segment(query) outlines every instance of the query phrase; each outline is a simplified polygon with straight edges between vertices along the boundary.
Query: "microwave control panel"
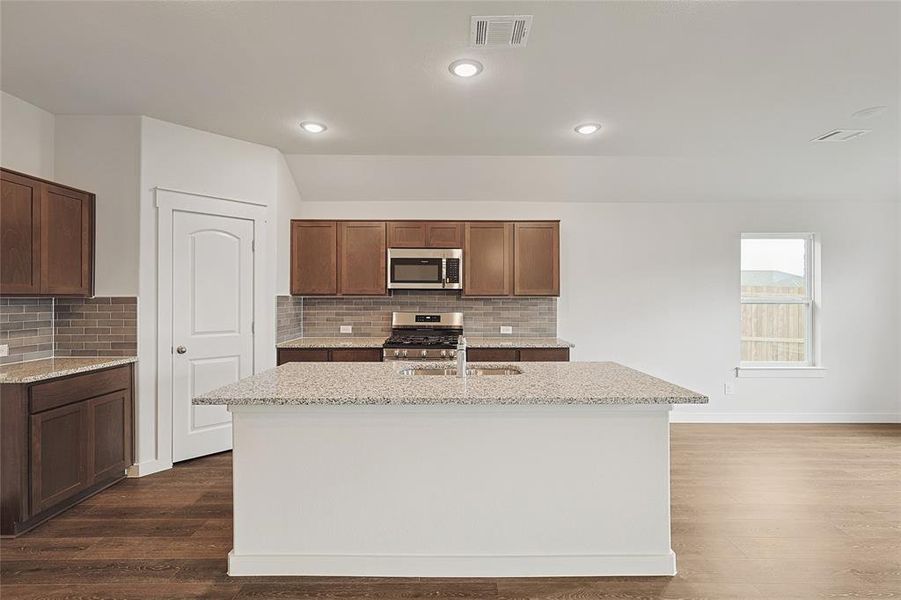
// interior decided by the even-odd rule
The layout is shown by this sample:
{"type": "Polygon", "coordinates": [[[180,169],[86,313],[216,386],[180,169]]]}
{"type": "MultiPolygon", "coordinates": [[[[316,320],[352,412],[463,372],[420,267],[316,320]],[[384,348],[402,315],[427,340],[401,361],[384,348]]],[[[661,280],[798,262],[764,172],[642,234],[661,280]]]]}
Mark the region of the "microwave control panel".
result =
{"type": "Polygon", "coordinates": [[[448,258],[445,262],[446,264],[445,283],[460,284],[460,259],[456,258],[448,258]]]}

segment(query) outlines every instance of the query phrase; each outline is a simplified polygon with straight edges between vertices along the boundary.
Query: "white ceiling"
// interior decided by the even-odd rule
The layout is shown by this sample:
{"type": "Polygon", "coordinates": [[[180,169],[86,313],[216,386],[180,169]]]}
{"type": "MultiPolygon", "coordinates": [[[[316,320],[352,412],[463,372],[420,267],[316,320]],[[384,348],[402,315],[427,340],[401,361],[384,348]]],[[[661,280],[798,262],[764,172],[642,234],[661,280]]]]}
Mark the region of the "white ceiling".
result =
{"type": "Polygon", "coordinates": [[[901,4],[852,2],[622,2],[320,2],[2,2],[2,89],[57,114],[142,114],[303,154],[697,156],[771,156],[863,165],[873,158],[897,157],[901,4]],[[535,14],[527,48],[480,50],[468,49],[469,16],[505,13],[535,14]],[[846,144],[809,144],[809,139],[837,127],[874,128],[873,134],[846,144]],[[476,57],[486,65],[483,73],[470,81],[450,76],[447,63],[459,57],[476,57]],[[571,132],[577,122],[597,120],[606,125],[603,133],[586,139],[571,132]],[[885,115],[865,122],[850,118],[853,111],[873,105],[889,105],[885,115]],[[317,137],[299,132],[295,124],[306,119],[327,122],[329,131],[317,137]]]}

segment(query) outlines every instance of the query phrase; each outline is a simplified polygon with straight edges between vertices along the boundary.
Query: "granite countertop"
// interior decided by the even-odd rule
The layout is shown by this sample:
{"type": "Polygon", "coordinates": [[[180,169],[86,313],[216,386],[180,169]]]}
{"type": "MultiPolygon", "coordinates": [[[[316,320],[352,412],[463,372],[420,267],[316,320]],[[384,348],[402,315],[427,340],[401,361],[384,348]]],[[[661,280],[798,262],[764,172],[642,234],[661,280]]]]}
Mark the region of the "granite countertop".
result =
{"type": "MultiPolygon", "coordinates": [[[[447,404],[485,405],[635,404],[701,404],[709,402],[705,396],[613,362],[529,362],[506,365],[494,365],[521,370],[521,374],[505,376],[474,376],[464,379],[451,376],[404,376],[399,371],[405,368],[448,367],[454,364],[448,361],[438,363],[393,361],[381,363],[288,363],[195,398],[192,402],[199,405],[424,405],[447,404]]],[[[485,367],[491,363],[469,363],[485,367]]]]}
{"type": "Polygon", "coordinates": [[[344,337],[302,337],[278,343],[276,348],[381,348],[387,337],[354,337],[346,336],[344,337]]]}
{"type": "Polygon", "coordinates": [[[467,346],[473,348],[504,348],[508,347],[517,348],[573,348],[574,344],[565,340],[558,338],[502,337],[467,337],[467,346]]]}
{"type": "MultiPolygon", "coordinates": [[[[302,337],[278,343],[276,348],[381,348],[387,337],[302,337]]],[[[573,344],[559,338],[500,337],[474,337],[467,337],[468,346],[474,348],[573,348],[573,344]]]]}
{"type": "Polygon", "coordinates": [[[74,374],[88,372],[136,362],[137,358],[133,357],[63,357],[42,359],[0,366],[0,383],[12,383],[19,384],[36,382],[74,374]]]}

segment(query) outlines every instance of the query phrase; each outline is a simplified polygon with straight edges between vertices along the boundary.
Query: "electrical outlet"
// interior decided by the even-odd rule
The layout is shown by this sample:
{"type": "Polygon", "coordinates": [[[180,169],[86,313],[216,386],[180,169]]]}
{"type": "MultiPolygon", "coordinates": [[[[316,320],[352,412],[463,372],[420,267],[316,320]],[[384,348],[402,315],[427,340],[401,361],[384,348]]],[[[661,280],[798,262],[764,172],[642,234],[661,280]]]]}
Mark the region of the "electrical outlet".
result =
{"type": "Polygon", "coordinates": [[[8,356],[9,352],[9,345],[7,344],[0,344],[0,357],[4,357],[8,356]]]}
{"type": "Polygon", "coordinates": [[[512,326],[500,326],[500,333],[503,334],[512,334],[512,326]]]}
{"type": "Polygon", "coordinates": [[[724,394],[727,395],[734,395],[735,393],[735,383],[732,381],[726,381],[724,384],[724,394]]]}
{"type": "Polygon", "coordinates": [[[341,325],[340,328],[340,333],[352,333],[352,326],[350,325],[341,325]]]}

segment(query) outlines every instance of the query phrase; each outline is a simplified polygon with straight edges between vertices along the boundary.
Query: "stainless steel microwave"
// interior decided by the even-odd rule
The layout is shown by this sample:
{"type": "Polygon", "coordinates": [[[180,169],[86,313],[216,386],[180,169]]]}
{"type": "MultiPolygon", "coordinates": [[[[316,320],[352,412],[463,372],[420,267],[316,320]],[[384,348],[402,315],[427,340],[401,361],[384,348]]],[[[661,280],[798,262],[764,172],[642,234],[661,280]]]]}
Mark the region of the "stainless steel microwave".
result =
{"type": "Polygon", "coordinates": [[[462,258],[463,254],[461,249],[441,249],[389,248],[388,254],[387,287],[391,289],[462,289],[462,258]]]}

